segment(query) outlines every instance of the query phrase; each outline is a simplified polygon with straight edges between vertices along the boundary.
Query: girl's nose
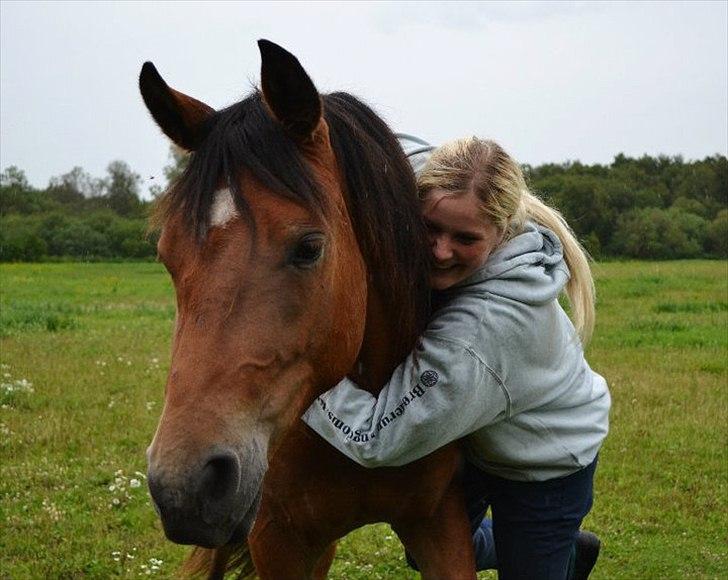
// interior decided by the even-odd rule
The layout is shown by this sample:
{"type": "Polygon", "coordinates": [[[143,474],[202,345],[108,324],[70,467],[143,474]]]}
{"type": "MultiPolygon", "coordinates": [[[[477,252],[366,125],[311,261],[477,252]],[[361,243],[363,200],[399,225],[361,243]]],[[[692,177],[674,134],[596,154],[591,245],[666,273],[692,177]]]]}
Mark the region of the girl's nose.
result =
{"type": "Polygon", "coordinates": [[[453,254],[451,246],[446,237],[441,235],[439,236],[435,236],[432,241],[432,248],[433,254],[436,260],[442,262],[446,261],[452,258],[453,254]]]}

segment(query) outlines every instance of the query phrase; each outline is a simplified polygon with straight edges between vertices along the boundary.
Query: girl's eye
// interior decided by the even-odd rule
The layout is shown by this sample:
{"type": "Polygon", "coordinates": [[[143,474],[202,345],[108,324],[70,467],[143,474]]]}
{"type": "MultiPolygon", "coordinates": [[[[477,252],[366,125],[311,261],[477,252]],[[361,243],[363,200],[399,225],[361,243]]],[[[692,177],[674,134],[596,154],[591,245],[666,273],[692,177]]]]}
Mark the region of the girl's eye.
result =
{"type": "Polygon", "coordinates": [[[456,238],[458,242],[459,243],[463,245],[468,246],[472,245],[479,241],[477,238],[459,236],[459,237],[456,238]]]}
{"type": "Polygon", "coordinates": [[[319,261],[323,254],[324,246],[324,235],[318,234],[308,234],[299,240],[292,252],[290,256],[289,263],[298,268],[303,269],[307,269],[312,267],[319,261]]]}

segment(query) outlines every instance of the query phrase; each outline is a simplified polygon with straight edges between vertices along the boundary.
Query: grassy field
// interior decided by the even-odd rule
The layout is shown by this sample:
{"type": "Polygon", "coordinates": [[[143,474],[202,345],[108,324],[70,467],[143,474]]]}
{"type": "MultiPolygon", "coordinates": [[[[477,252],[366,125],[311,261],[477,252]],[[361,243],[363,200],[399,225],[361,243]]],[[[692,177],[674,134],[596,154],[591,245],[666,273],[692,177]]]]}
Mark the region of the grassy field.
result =
{"type": "MultiPolygon", "coordinates": [[[[166,542],[146,492],[144,451],[157,424],[169,354],[169,338],[174,310],[172,288],[160,264],[86,264],[0,265],[0,375],[0,578],[122,578],[142,576],[172,577],[187,549],[166,542]]],[[[595,265],[599,298],[597,331],[587,354],[593,368],[608,378],[613,396],[612,430],[601,455],[594,508],[584,525],[601,535],[604,548],[593,578],[724,578],[728,569],[728,455],[726,446],[728,397],[728,263],[692,261],[663,263],[612,263],[595,265]]],[[[330,577],[339,579],[414,578],[404,564],[400,543],[385,524],[359,530],[343,540],[330,577]]]]}

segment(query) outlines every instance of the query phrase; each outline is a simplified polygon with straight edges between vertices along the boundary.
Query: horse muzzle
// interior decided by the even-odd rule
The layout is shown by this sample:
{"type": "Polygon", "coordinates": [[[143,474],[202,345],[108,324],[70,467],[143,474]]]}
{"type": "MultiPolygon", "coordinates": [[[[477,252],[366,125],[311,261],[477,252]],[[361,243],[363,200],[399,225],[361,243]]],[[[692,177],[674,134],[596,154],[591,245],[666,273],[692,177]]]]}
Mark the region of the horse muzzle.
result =
{"type": "Polygon", "coordinates": [[[227,544],[231,539],[247,536],[255,521],[261,497],[261,483],[267,467],[265,451],[256,445],[252,445],[242,453],[232,448],[216,448],[208,452],[192,466],[177,465],[169,466],[162,461],[150,460],[148,470],[148,487],[168,539],[178,544],[191,544],[207,548],[215,548],[227,544]]]}

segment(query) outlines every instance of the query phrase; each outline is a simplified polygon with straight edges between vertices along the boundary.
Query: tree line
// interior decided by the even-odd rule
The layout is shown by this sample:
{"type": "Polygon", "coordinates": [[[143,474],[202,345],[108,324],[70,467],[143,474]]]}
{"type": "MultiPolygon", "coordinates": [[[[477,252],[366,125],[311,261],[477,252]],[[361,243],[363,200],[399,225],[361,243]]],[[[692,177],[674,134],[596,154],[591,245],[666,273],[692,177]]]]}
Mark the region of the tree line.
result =
{"type": "Polygon", "coordinates": [[[619,153],[610,165],[585,165],[578,162],[523,167],[534,191],[560,210],[584,245],[594,257],[625,257],[643,259],[666,259],[712,257],[728,257],[728,159],[720,154],[702,160],[686,162],[680,157],[667,156],[631,158],[619,153]]]}
{"type": "MultiPolygon", "coordinates": [[[[728,257],[728,159],[720,154],[693,162],[667,156],[631,158],[619,153],[609,165],[572,162],[523,167],[531,189],[549,203],[560,210],[588,251],[596,258],[676,259],[681,258],[728,257]]],[[[154,202],[140,199],[141,178],[124,161],[113,161],[102,178],[93,177],[77,166],[64,175],[51,178],[46,189],[36,189],[30,185],[23,171],[11,165],[0,174],[0,261],[36,261],[50,259],[150,259],[156,255],[156,237],[147,228],[148,215],[154,202]]],[[[152,187],[153,198],[180,175],[186,162],[185,156],[172,149],[170,163],[164,170],[166,184],[152,187]]]]}
{"type": "MultiPolygon", "coordinates": [[[[148,228],[148,218],[156,197],[162,192],[165,186],[155,184],[150,190],[153,200],[144,200],[141,196],[142,177],[133,171],[126,162],[116,160],[108,164],[106,177],[95,178],[77,166],[65,174],[51,178],[46,189],[38,189],[31,186],[22,170],[14,166],[6,168],[0,175],[0,261],[35,261],[61,259],[84,260],[137,259],[153,259],[156,254],[157,234],[148,228]]],[[[170,153],[171,163],[163,169],[167,187],[179,175],[186,164],[186,156],[174,149],[170,153]]]]}

